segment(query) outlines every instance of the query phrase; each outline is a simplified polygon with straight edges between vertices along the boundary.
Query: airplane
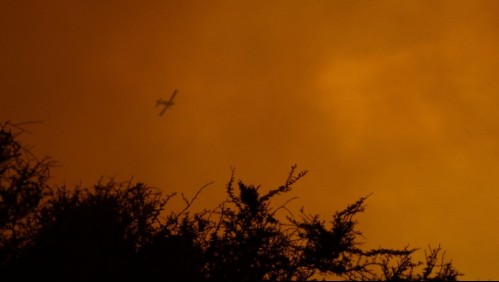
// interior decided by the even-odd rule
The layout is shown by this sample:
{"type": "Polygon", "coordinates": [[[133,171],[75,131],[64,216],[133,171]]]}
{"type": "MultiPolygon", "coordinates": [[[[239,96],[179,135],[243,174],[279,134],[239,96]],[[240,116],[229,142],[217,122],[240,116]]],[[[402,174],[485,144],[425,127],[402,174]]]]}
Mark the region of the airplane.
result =
{"type": "Polygon", "coordinates": [[[174,103],[173,101],[177,93],[177,90],[175,89],[169,100],[164,100],[160,98],[161,99],[156,100],[156,107],[160,105],[164,105],[165,106],[163,110],[161,111],[159,115],[163,115],[166,110],[171,106],[175,104],[174,103]]]}

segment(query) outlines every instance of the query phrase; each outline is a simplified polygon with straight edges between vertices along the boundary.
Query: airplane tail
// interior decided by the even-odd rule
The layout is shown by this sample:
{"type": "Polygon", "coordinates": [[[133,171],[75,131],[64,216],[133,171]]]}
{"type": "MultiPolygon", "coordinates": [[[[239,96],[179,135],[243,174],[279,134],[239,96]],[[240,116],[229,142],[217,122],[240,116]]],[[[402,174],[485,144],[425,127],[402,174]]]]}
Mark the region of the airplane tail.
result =
{"type": "Polygon", "coordinates": [[[156,106],[158,106],[162,103],[162,99],[158,99],[157,101],[156,99],[156,106]]]}

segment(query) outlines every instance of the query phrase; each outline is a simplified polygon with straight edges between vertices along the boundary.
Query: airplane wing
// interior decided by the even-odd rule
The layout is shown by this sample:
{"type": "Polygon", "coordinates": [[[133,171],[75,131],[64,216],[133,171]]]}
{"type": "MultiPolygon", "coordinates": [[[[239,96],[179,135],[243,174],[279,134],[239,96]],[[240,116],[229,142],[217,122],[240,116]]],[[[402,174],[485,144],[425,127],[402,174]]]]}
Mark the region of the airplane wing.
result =
{"type": "Polygon", "coordinates": [[[164,114],[167,109],[168,109],[169,105],[165,105],[164,109],[161,111],[159,115],[160,115],[160,116],[164,114]]]}
{"type": "Polygon", "coordinates": [[[168,103],[172,103],[174,98],[175,98],[176,94],[177,94],[177,90],[175,89],[173,93],[168,102],[168,103]]]}

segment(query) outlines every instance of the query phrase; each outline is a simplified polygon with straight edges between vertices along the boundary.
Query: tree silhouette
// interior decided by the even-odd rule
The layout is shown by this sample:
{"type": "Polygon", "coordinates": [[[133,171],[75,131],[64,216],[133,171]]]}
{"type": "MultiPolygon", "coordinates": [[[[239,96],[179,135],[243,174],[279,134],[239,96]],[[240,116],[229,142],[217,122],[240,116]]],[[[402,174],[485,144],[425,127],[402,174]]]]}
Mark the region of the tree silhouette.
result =
{"type": "Polygon", "coordinates": [[[49,169],[52,163],[50,159],[46,158],[39,160],[26,148],[21,145],[16,139],[19,134],[24,132],[19,126],[8,122],[0,123],[0,265],[3,265],[9,261],[16,259],[19,255],[20,250],[27,244],[30,239],[30,235],[36,226],[35,221],[35,214],[44,194],[48,189],[47,181],[49,177],[49,169]]]}
{"type": "Polygon", "coordinates": [[[277,195],[291,190],[291,185],[307,173],[302,172],[295,176],[295,167],[293,167],[289,176],[284,185],[261,196],[257,187],[238,181],[239,195],[235,195],[233,186],[234,182],[234,175],[233,173],[227,187],[228,200],[219,207],[218,214],[218,220],[209,234],[206,251],[207,260],[206,269],[206,277],[212,280],[246,280],[250,281],[269,280],[289,280],[293,278],[298,278],[302,280],[308,276],[300,267],[299,260],[294,254],[297,249],[294,236],[295,231],[293,227],[282,223],[276,216],[278,209],[273,209],[270,204],[270,199],[277,195]]]}
{"type": "Polygon", "coordinates": [[[415,281],[438,280],[455,280],[461,275],[445,257],[439,246],[426,252],[424,263],[413,259],[416,249],[383,249],[363,250],[358,240],[361,233],[356,228],[355,216],[365,210],[366,196],[334,214],[331,221],[327,222],[317,215],[306,214],[303,208],[297,218],[285,207],[291,199],[276,208],[271,204],[272,200],[291,191],[294,183],[307,174],[305,170],[298,173],[294,165],[283,185],[264,193],[260,187],[235,181],[234,170],[226,187],[227,198],[215,208],[194,212],[190,206],[210,183],[202,187],[191,200],[181,195],[186,207],[178,212],[166,210],[168,202],[175,194],[164,195],[143,183],[117,182],[112,179],[100,181],[91,188],[54,187],[47,185],[50,159],[38,161],[16,139],[15,126],[5,123],[0,129],[0,277],[15,279],[60,279],[83,280],[95,279],[214,280],[306,280],[328,278],[359,280],[406,280],[415,281]]]}

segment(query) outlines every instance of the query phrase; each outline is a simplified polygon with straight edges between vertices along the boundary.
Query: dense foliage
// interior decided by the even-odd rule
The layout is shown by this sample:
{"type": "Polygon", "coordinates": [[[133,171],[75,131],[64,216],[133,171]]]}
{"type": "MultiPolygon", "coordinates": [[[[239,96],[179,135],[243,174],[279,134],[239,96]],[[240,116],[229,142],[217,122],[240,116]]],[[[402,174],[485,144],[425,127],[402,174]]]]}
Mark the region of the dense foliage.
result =
{"type": "Polygon", "coordinates": [[[48,183],[51,159],[36,160],[17,140],[18,127],[5,122],[0,129],[0,277],[14,279],[62,279],[81,280],[113,278],[119,279],[206,280],[306,280],[328,278],[356,280],[456,280],[460,274],[454,268],[451,262],[445,261],[440,247],[430,248],[422,262],[412,259],[416,249],[383,249],[363,250],[357,240],[361,234],[357,229],[355,215],[364,212],[366,197],[360,198],[357,202],[334,214],[328,223],[317,215],[310,215],[301,210],[299,216],[293,216],[284,204],[275,208],[270,201],[291,191],[293,184],[305,175],[307,171],[297,172],[294,165],[282,186],[264,193],[259,187],[235,181],[234,170],[226,187],[227,198],[215,209],[193,212],[190,206],[206,186],[201,188],[191,200],[182,195],[186,207],[178,212],[166,210],[168,202],[175,194],[165,195],[141,183],[120,183],[112,180],[102,181],[90,188],[78,187],[51,187],[48,183]]]}

